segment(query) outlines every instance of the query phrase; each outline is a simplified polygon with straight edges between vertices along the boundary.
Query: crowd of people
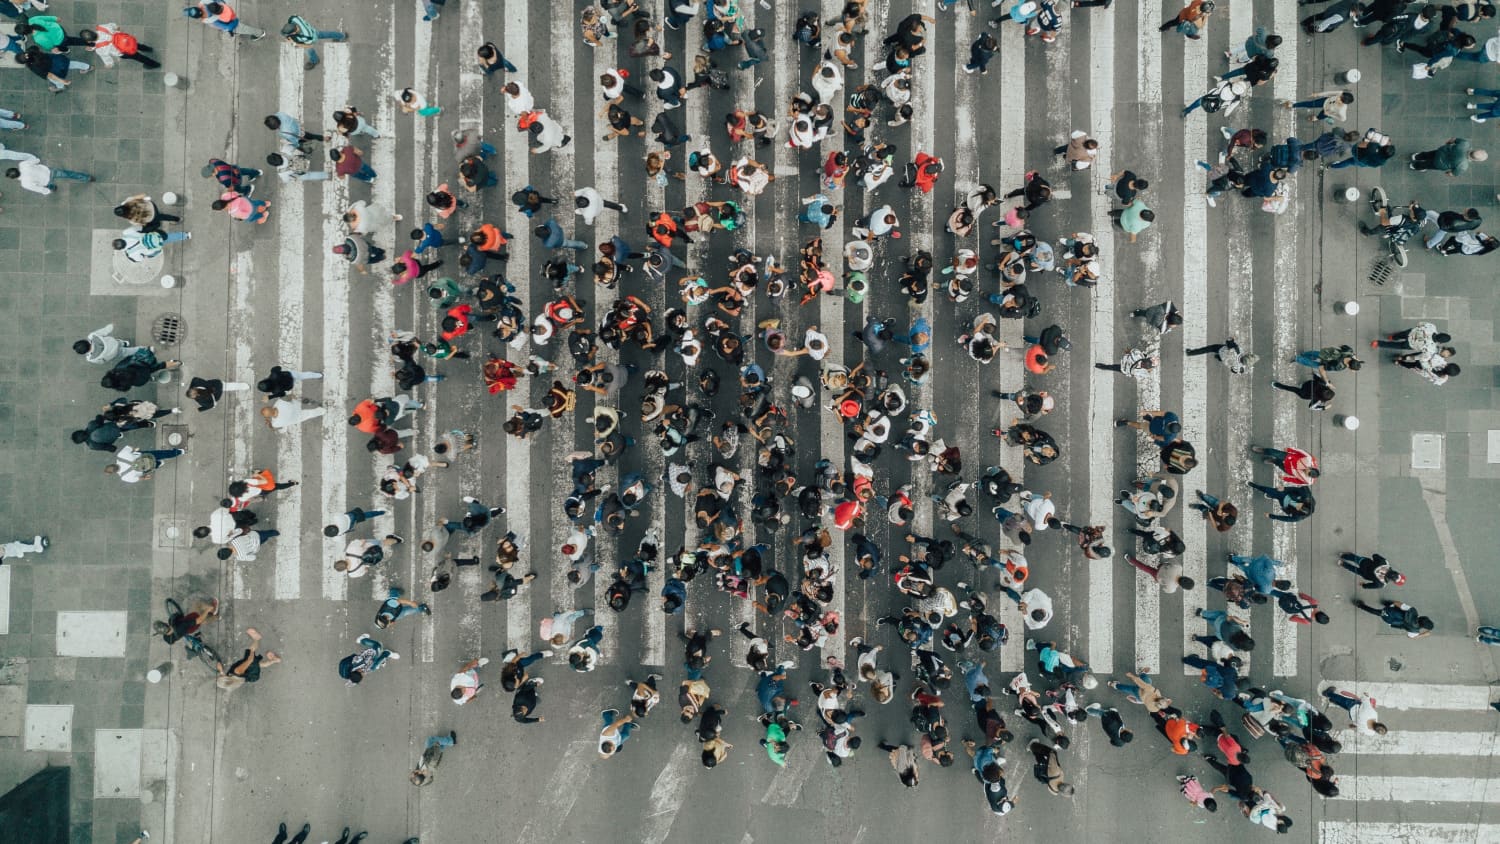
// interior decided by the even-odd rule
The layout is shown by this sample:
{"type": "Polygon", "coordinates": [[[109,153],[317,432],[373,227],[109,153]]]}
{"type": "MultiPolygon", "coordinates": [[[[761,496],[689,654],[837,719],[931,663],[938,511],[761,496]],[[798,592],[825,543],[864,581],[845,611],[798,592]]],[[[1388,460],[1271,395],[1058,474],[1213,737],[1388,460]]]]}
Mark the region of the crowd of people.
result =
{"type": "MultiPolygon", "coordinates": [[[[866,296],[903,232],[888,198],[894,190],[932,191],[944,172],[939,150],[917,150],[903,169],[890,135],[932,105],[911,96],[936,19],[913,13],[885,33],[869,33],[868,0],[850,0],[836,21],[805,11],[787,34],[744,26],[734,1],[670,2],[661,22],[632,0],[612,0],[582,10],[580,40],[631,62],[599,78],[608,140],[652,133],[644,165],[648,180],[702,179],[713,198],[679,209],[632,209],[588,186],[516,184],[510,199],[543,249],[537,267],[507,265],[513,233],[486,199],[505,173],[478,130],[453,133],[456,168],[412,212],[410,246],[394,233],[404,217],[366,198],[351,203],[332,253],[439,309],[434,336],[399,329],[388,338],[398,395],[365,397],[348,410],[349,433],[392,461],[379,480],[380,507],[328,515],[327,537],[352,536],[334,570],[357,579],[406,547],[432,569],[429,584],[392,587],[371,621],[378,630],[433,611],[430,597],[452,585],[452,567],[484,564],[447,551],[451,538],[490,532],[506,509],[465,497],[463,511],[426,529],[414,547],[389,530],[361,537],[371,520],[406,506],[424,474],[472,452],[489,431],[439,430],[430,456],[410,445],[433,385],[519,395],[500,432],[526,442],[592,394],[592,450],[575,452],[561,506],[573,527],[558,547],[522,552],[527,538],[507,531],[498,540],[485,601],[509,601],[550,566],[563,566],[574,588],[608,577],[607,607],[559,612],[541,620],[542,650],[502,654],[497,672],[518,724],[543,722],[541,660],[558,652],[578,674],[599,666],[605,626],[627,611],[683,614],[690,590],[719,590],[790,626],[783,637],[736,628],[741,667],[754,673],[761,748],[779,766],[805,724],[836,767],[859,755],[861,702],[910,704],[910,734],[878,743],[905,787],[963,758],[998,815],[1014,807],[1017,788],[1005,780],[1006,749],[1028,722],[1034,776],[1052,795],[1072,795],[1063,761],[1090,716],[1116,748],[1133,741],[1120,701],[1140,705],[1172,754],[1201,753],[1224,783],[1209,789],[1190,772],[1177,777],[1184,798],[1212,812],[1225,794],[1251,822],[1285,833],[1294,823],[1281,802],[1253,781],[1245,744],[1268,736],[1321,796],[1338,794],[1336,726],[1314,702],[1253,684],[1240,671],[1256,643],[1244,629],[1250,607],[1271,603],[1293,624],[1327,624],[1330,615],[1266,554],[1228,557],[1229,572],[1200,585],[1221,594],[1224,608],[1202,611],[1204,652],[1184,657],[1213,697],[1235,708],[1185,710],[1154,687],[1149,666],[1100,685],[1086,664],[1049,636],[1053,598],[1029,582],[1027,547],[1049,529],[1074,539],[1086,560],[1120,558],[1171,594],[1201,587],[1182,572],[1185,543],[1165,519],[1183,500],[1220,534],[1236,529],[1257,493],[1271,502],[1263,517],[1294,523],[1314,515],[1317,457],[1287,442],[1252,449],[1270,470],[1246,492],[1185,488],[1200,459],[1176,411],[1152,407],[1116,422],[1159,451],[1160,469],[1117,493],[1132,547],[1116,552],[1106,526],[1084,524],[1048,491],[1029,487],[998,465],[968,465],[921,396],[930,377],[934,329],[927,318],[870,316],[848,361],[829,356],[828,325],[792,338],[776,318],[743,325],[744,303],[866,296]],[[689,266],[684,247],[702,237],[726,241],[776,175],[752,153],[775,142],[815,157],[821,191],[802,200],[797,220],[808,232],[840,225],[842,192],[863,189],[873,211],[850,223],[839,279],[816,232],[801,242],[795,270],[777,259],[795,244],[734,248],[727,267],[689,266]],[[755,84],[753,68],[792,41],[786,59],[813,66],[783,117],[735,108],[720,135],[691,139],[670,116],[688,98],[755,84]],[[894,609],[851,637],[854,671],[835,653],[816,661],[806,716],[782,651],[815,652],[840,631],[831,545],[847,542],[858,578],[890,577],[894,609]],[[626,560],[597,558],[597,534],[619,535],[653,505],[652,494],[690,500],[699,541],[670,552],[650,530],[626,560]],[[934,478],[937,537],[916,533],[914,483],[876,484],[875,462],[893,453],[934,478]],[[833,412],[847,435],[846,453],[818,453],[790,438],[794,418],[833,412]],[[679,65],[657,40],[664,28],[702,27],[704,51],[679,65]],[[993,687],[987,678],[1001,647],[1024,647],[1036,663],[993,687]],[[883,66],[866,68],[864,84],[845,83],[863,39],[881,37],[883,66]],[[599,234],[597,253],[555,219],[571,188],[575,213],[599,234]],[[513,281],[538,271],[555,285],[551,299],[527,304],[513,281]],[[773,380],[764,362],[780,355],[806,357],[788,384],[773,380]],[[984,508],[1000,523],[1004,544],[983,540],[968,520],[984,508]],[[604,310],[585,304],[588,277],[620,295],[604,310]],[[1019,606],[1025,628],[1014,637],[995,614],[1006,599],[1019,606]],[[678,301],[659,313],[642,298],[647,285],[663,285],[678,301]],[[465,207],[484,220],[455,240],[446,226],[465,207]],[[884,520],[904,542],[892,549],[871,538],[884,520]],[[911,671],[902,685],[887,648],[907,652],[911,671]],[[666,459],[662,477],[645,475],[643,451],[666,459]],[[651,571],[666,572],[660,593],[641,600],[651,571]],[[649,128],[636,113],[652,97],[662,109],[649,128]],[[776,568],[772,544],[790,546],[793,563],[776,568]],[[484,351],[491,340],[521,352],[509,358],[484,351]],[[644,220],[645,240],[628,239],[627,221],[644,220]],[[689,375],[679,382],[667,374],[669,353],[689,375]],[[677,171],[670,147],[694,143],[677,171]],[[752,470],[736,461],[741,447],[754,450],[752,470]]],[[[916,307],[936,285],[953,306],[982,305],[956,343],[981,364],[997,359],[1000,319],[1026,320],[1025,387],[995,394],[1013,421],[992,433],[1036,466],[1059,459],[1064,445],[1042,426],[1059,405],[1044,376],[1071,346],[1066,329],[1041,318],[1048,302],[1035,280],[1056,271],[1068,286],[1095,287],[1111,237],[1048,220],[1057,242],[1036,233],[1054,188],[1038,169],[1007,194],[987,184],[961,194],[935,249],[905,252],[897,284],[916,307]],[[972,238],[987,211],[998,229],[989,262],[972,238]],[[981,268],[999,275],[998,292],[981,295],[981,268]]],[[[1395,155],[1389,136],[1343,129],[1354,93],[1331,89],[1286,102],[1322,134],[1272,143],[1262,128],[1221,126],[1227,145],[1205,169],[1209,205],[1233,188],[1280,214],[1301,166],[1379,167],[1395,155]]],[[[168,382],[181,366],[102,327],[74,345],[118,396],[71,439],[112,456],[104,471],[128,483],[147,481],[182,450],[136,448],[122,438],[181,412],[129,394],[168,382]]],[[[1488,0],[1419,7],[1395,0],[1337,0],[1302,23],[1309,34],[1366,26],[1363,42],[1422,55],[1427,76],[1454,61],[1500,61],[1500,45],[1462,30],[1495,17],[1488,0]]],[[[352,106],[332,113],[325,133],[282,111],[265,118],[281,192],[317,179],[377,179],[355,138],[381,144],[383,132],[352,106]]],[[[70,37],[37,0],[17,0],[8,50],[61,93],[86,69],[66,48],[155,65],[148,49],[109,23],[70,37]]],[[[685,629],[677,704],[711,769],[731,754],[724,715],[747,704],[714,693],[708,671],[719,629],[685,629]]],[[[233,483],[195,536],[215,544],[220,560],[247,562],[278,532],[258,525],[255,506],[293,483],[259,470],[233,483]]],[[[1280,35],[1259,26],[1224,57],[1230,68],[1184,110],[1228,116],[1276,73],[1280,35]]],[[[567,146],[574,137],[527,88],[520,68],[487,41],[474,57],[539,155],[567,146]]],[[[1416,205],[1365,233],[1400,239],[1422,232],[1437,255],[1481,255],[1496,248],[1474,209],[1433,212],[1416,205]]],[[[1428,322],[1370,342],[1438,385],[1459,374],[1450,337],[1428,322]]],[[[128,260],[143,261],[188,238],[149,196],[134,195],[114,210],[129,226],[113,244],[128,260]]],[[[277,431],[322,418],[323,407],[293,394],[319,375],[286,364],[254,382],[266,424],[277,431]]],[[[665,675],[649,674],[600,715],[599,757],[618,755],[660,702],[665,675]]],[[[266,223],[273,200],[253,196],[263,170],[213,158],[203,170],[216,184],[213,207],[244,223],[266,223]]],[[[1353,378],[1363,362],[1348,345],[1301,351],[1295,362],[1315,371],[1301,384],[1274,383],[1321,411],[1334,403],[1334,378],[1353,378]]],[[[1053,42],[1070,14],[1108,14],[1109,0],[1024,0],[990,23],[1053,42]]],[[[1141,378],[1161,364],[1152,341],[1184,321],[1172,301],[1131,310],[1147,339],[1096,369],[1141,378]]],[[[1128,169],[1107,176],[1123,245],[1152,227],[1148,179],[1128,169]]],[[[1410,158],[1410,167],[1460,175],[1487,156],[1458,138],[1410,158]]],[[[337,671],[352,686],[401,656],[365,634],[337,671]]],[[[1359,734],[1385,733],[1369,697],[1332,687],[1309,694],[1344,709],[1359,734]]],[[[1407,582],[1382,556],[1348,551],[1337,562],[1373,590],[1407,582]]],[[[1434,621],[1398,599],[1356,605],[1414,638],[1430,634],[1434,621]]],[[[183,12],[233,37],[263,38],[226,3],[207,0],[183,12]]],[[[252,646],[219,673],[223,689],[254,682],[280,657],[252,646]]],[[[181,385],[201,414],[252,384],[199,376],[181,385]]],[[[316,43],[346,39],[294,15],[279,32],[318,66],[316,43]]],[[[1233,376],[1251,372],[1259,358],[1230,338],[1186,353],[1215,356],[1233,376]]],[[[1100,143],[1077,130],[1055,148],[1070,174],[1091,169],[1100,143]]],[[[454,674],[449,693],[460,706],[480,694],[489,659],[475,656],[454,674]]],[[[6,174],[43,194],[69,173],[5,152],[22,165],[6,174]]],[[[1200,39],[1215,4],[1194,0],[1161,29],[1200,39]]],[[[410,779],[425,787],[457,734],[432,736],[410,779]]],[[[1000,43],[986,30],[972,44],[966,72],[984,74],[1000,43]]],[[[170,620],[174,639],[217,617],[217,602],[170,620]]],[[[412,88],[399,93],[402,110],[429,118],[441,111],[412,88]]],[[[4,560],[47,547],[39,538],[3,545],[4,560]]],[[[1470,105],[1481,124],[1495,109],[1470,105]]]]}

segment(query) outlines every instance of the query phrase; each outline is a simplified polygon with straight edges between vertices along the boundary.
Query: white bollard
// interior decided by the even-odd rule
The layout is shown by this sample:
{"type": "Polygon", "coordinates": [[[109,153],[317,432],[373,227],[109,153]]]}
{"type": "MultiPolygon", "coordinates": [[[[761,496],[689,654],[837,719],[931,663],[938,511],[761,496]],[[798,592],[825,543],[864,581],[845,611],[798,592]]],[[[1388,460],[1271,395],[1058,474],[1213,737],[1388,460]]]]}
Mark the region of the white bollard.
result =
{"type": "Polygon", "coordinates": [[[1346,430],[1353,431],[1357,430],[1360,425],[1360,421],[1357,416],[1349,415],[1335,414],[1332,420],[1336,426],[1346,430]]]}
{"type": "Polygon", "coordinates": [[[187,80],[178,74],[173,72],[167,72],[163,74],[163,82],[166,87],[171,88],[185,88],[187,84],[187,80]]]}
{"type": "Polygon", "coordinates": [[[167,275],[163,275],[160,279],[161,286],[165,289],[172,289],[176,287],[179,282],[175,276],[169,274],[167,275]]]}
{"type": "Polygon", "coordinates": [[[175,192],[167,191],[162,194],[161,203],[168,206],[176,206],[180,205],[182,201],[182,197],[175,192]]]}
{"type": "Polygon", "coordinates": [[[1335,202],[1346,204],[1351,204],[1358,201],[1362,195],[1360,189],[1354,186],[1335,188],[1333,198],[1335,202]]]}
{"type": "Polygon", "coordinates": [[[1339,84],[1357,84],[1363,76],[1357,68],[1351,68],[1335,75],[1334,79],[1339,84]]]}
{"type": "Polygon", "coordinates": [[[1334,308],[1335,312],[1352,317],[1357,315],[1360,311],[1360,305],[1356,302],[1341,302],[1334,302],[1334,308]]]}

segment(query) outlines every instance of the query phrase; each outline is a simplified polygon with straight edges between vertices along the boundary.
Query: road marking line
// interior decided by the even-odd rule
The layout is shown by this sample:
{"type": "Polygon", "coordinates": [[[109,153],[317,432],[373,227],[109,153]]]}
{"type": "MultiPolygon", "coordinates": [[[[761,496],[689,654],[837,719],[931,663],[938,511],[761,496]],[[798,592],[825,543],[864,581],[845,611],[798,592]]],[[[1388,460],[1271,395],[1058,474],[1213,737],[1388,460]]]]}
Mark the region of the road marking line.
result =
{"type": "Polygon", "coordinates": [[[697,744],[684,740],[675,747],[669,759],[655,780],[648,801],[647,811],[641,822],[642,826],[640,840],[644,844],[653,844],[667,840],[676,817],[686,797],[688,788],[694,782],[699,754],[697,744]]]}
{"type": "MultiPolygon", "coordinates": [[[[323,250],[321,280],[323,316],[323,369],[322,396],[328,409],[321,426],[323,517],[330,520],[351,508],[347,487],[349,430],[341,420],[348,407],[350,359],[349,303],[350,265],[346,260],[330,258],[323,250]]],[[[350,86],[349,51],[330,49],[323,65],[323,97],[320,121],[347,104],[350,86]]],[[[322,241],[325,246],[344,242],[342,214],[348,204],[348,187],[346,179],[332,177],[321,182],[322,241]]],[[[325,600],[344,601],[347,597],[347,576],[332,569],[332,561],[339,558],[346,542],[343,537],[323,538],[317,566],[321,580],[321,594],[325,600]]],[[[370,500],[370,509],[388,509],[387,503],[376,498],[370,500]]],[[[299,65],[295,67],[296,74],[304,73],[299,65]]]]}
{"type": "Polygon", "coordinates": [[[1491,700],[1491,690],[1488,686],[1377,682],[1354,680],[1327,680],[1321,686],[1354,691],[1376,699],[1379,709],[1404,710],[1475,711],[1489,709],[1491,700]]]}
{"type": "Polygon", "coordinates": [[[1335,800],[1413,803],[1419,802],[1436,803],[1500,803],[1500,781],[1483,778],[1395,777],[1343,775],[1339,781],[1340,791],[1335,800]]]}
{"type": "Polygon", "coordinates": [[[1325,821],[1319,823],[1319,844],[1369,844],[1374,841],[1386,844],[1500,844],[1500,824],[1442,823],[1389,823],[1325,821]]]}
{"type": "MultiPolygon", "coordinates": [[[[307,195],[300,182],[294,182],[279,192],[275,218],[278,253],[278,296],[277,365],[303,371],[304,303],[305,216],[307,195]]],[[[302,485],[281,491],[276,497],[276,525],[281,534],[271,549],[275,557],[274,596],[275,600],[292,600],[301,596],[302,485]]],[[[290,114],[300,113],[303,96],[303,51],[295,45],[283,42],[278,57],[278,109],[290,114]]],[[[275,464],[278,481],[303,480],[318,474],[317,467],[304,466],[302,442],[306,430],[299,425],[278,433],[275,464]]],[[[306,383],[295,386],[292,401],[306,396],[306,383]]],[[[319,427],[329,427],[333,419],[323,418],[319,427]]]]}

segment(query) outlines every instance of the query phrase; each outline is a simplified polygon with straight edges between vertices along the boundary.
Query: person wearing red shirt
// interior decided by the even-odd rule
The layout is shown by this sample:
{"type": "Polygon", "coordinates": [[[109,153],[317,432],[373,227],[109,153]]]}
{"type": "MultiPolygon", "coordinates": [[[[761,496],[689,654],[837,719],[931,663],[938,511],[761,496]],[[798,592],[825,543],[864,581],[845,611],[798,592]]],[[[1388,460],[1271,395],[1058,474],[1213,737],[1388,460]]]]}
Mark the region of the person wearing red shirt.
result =
{"type": "Polygon", "coordinates": [[[1254,454],[1259,455],[1264,463],[1281,469],[1285,474],[1281,479],[1283,486],[1311,486],[1320,475],[1316,458],[1309,453],[1295,447],[1289,447],[1284,450],[1266,447],[1252,446],[1250,450],[1254,454]]]}
{"type": "Polygon", "coordinates": [[[367,398],[358,404],[349,418],[349,424],[356,427],[360,432],[374,435],[382,428],[385,427],[379,418],[379,408],[372,399],[367,398]]]}
{"type": "Polygon", "coordinates": [[[469,331],[471,327],[469,316],[472,311],[471,305],[464,303],[449,309],[441,324],[442,330],[440,335],[443,340],[451,343],[461,337],[469,331]]]}
{"type": "Polygon", "coordinates": [[[919,152],[912,164],[908,165],[905,178],[898,184],[902,187],[916,187],[924,193],[931,193],[939,176],[943,169],[943,163],[941,159],[924,152],[919,152]]]}
{"type": "Polygon", "coordinates": [[[377,176],[376,172],[363,158],[363,152],[351,144],[344,147],[330,150],[329,155],[335,166],[335,174],[339,176],[350,177],[369,183],[373,183],[377,176]]]}

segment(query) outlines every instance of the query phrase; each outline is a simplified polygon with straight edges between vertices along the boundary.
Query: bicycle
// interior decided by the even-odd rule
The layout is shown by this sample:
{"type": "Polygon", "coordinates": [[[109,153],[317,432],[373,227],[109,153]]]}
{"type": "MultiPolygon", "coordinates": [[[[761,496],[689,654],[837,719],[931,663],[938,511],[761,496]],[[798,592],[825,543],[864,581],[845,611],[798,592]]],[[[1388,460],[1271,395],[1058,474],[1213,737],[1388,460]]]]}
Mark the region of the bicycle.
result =
{"type": "Polygon", "coordinates": [[[1421,225],[1421,219],[1412,220],[1411,216],[1416,206],[1412,204],[1397,208],[1391,206],[1384,190],[1379,186],[1375,186],[1370,189],[1369,200],[1371,208],[1380,220],[1378,228],[1360,224],[1361,231],[1366,234],[1374,234],[1378,231],[1388,250],[1390,262],[1401,268],[1407,267],[1409,262],[1408,252],[1403,244],[1418,231],[1421,225]]]}
{"type": "Polygon", "coordinates": [[[221,672],[222,660],[215,650],[204,642],[200,636],[194,633],[178,633],[176,624],[185,614],[179,602],[169,597],[164,600],[164,608],[168,617],[167,621],[153,621],[153,632],[161,636],[168,645],[182,641],[189,657],[197,657],[217,675],[221,672]]]}

